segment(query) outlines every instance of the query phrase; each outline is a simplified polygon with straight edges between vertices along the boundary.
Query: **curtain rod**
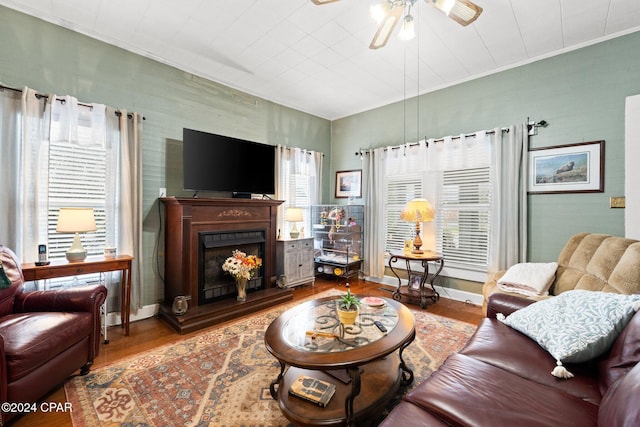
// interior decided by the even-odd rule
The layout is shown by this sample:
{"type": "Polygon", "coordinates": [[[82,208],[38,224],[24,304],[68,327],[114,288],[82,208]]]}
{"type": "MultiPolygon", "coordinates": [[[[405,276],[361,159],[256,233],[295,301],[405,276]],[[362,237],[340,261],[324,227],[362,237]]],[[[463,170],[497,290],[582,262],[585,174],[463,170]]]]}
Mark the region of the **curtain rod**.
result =
{"type": "MultiPolygon", "coordinates": [[[[22,93],[24,90],[1,85],[0,86],[0,92],[4,89],[8,89],[13,91],[22,93]]],[[[50,96],[36,92],[35,96],[39,99],[48,99],[50,96]]],[[[93,107],[92,105],[80,102],[78,102],[78,105],[92,109],[93,107]]],[[[64,99],[56,97],[56,100],[63,104],[67,101],[64,99]]],[[[115,113],[116,116],[120,117],[122,113],[118,110],[116,110],[115,113]]],[[[134,116],[131,114],[127,114],[128,119],[134,116]]],[[[146,120],[146,117],[142,116],[143,120],[146,120]]]]}
{"type": "MultiPolygon", "coordinates": [[[[527,119],[527,127],[529,131],[538,127],[545,127],[549,124],[545,120],[535,121],[537,122],[532,122],[527,119]]],[[[362,154],[367,154],[371,148],[366,149],[359,149],[359,151],[355,152],[355,156],[362,156],[362,154]]],[[[391,151],[392,150],[403,148],[406,144],[401,145],[390,147],[391,151]]],[[[442,142],[446,139],[443,138],[433,139],[433,142],[442,142]]],[[[465,137],[472,137],[476,136],[475,131],[474,133],[465,135],[465,137]]],[[[501,128],[501,131],[507,133],[509,132],[509,128],[501,128]]],[[[484,133],[491,134],[495,133],[495,130],[488,130],[484,133]]],[[[460,136],[452,136],[451,139],[453,140],[462,138],[460,136]]],[[[408,144],[410,147],[420,144],[417,142],[413,143],[408,144]]],[[[425,136],[424,141],[428,140],[425,136]]],[[[383,149],[387,151],[387,148],[383,149]]],[[[427,146],[428,148],[428,141],[427,146]]]]}
{"type": "MultiPolygon", "coordinates": [[[[302,149],[305,154],[312,155],[315,151],[312,150],[302,149]]],[[[291,150],[293,148],[291,147],[282,145],[283,148],[287,150],[291,150]]],[[[320,152],[323,158],[324,156],[325,158],[325,154],[321,152],[320,152]]]]}
{"type": "MultiPolygon", "coordinates": [[[[419,145],[419,142],[410,143],[401,145],[394,146],[384,149],[385,151],[388,149],[394,150],[403,148],[407,144],[410,147],[414,146],[419,145]]],[[[368,151],[372,149],[370,148],[366,149],[361,149],[354,154],[357,155],[368,154],[368,151]]],[[[433,142],[444,142],[445,138],[432,139],[433,142]]],[[[476,132],[464,135],[466,137],[472,137],[476,136],[476,132]]],[[[460,139],[462,136],[452,136],[450,140],[460,139]]],[[[509,132],[509,128],[501,128],[501,131],[507,133],[509,132]]],[[[495,133],[495,130],[488,130],[484,133],[491,134],[495,133]]],[[[424,140],[427,141],[427,139],[425,136],[424,140]]],[[[428,148],[428,141],[427,144],[428,148]]]]}

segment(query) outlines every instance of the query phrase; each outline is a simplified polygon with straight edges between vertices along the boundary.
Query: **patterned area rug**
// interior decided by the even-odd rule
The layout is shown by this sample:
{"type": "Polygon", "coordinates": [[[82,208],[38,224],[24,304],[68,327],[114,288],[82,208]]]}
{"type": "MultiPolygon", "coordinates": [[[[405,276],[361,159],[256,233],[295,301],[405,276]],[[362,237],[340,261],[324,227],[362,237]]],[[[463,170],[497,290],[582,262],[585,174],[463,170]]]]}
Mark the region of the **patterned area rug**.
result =
{"type": "MultiPolygon", "coordinates": [[[[212,328],[190,338],[178,341],[95,370],[85,376],[71,378],[65,385],[67,400],[73,404],[72,420],[75,427],[98,426],[276,426],[291,426],[269,394],[269,385],[279,372],[279,364],[264,346],[264,333],[271,322],[296,302],[217,328],[212,328]]],[[[419,311],[412,310],[416,320],[416,339],[404,352],[406,362],[414,371],[415,379],[412,385],[400,391],[404,394],[431,374],[449,354],[462,348],[476,328],[472,325],[419,311]]],[[[332,291],[313,296],[317,298],[338,293],[332,291]]]]}

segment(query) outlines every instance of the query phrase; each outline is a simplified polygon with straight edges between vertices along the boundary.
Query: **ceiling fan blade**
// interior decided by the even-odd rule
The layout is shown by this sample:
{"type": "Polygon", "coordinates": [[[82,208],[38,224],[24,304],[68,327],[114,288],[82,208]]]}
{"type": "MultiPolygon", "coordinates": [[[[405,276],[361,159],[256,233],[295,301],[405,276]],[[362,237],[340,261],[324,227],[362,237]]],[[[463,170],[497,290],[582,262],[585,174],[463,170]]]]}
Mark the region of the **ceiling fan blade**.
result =
{"type": "Polygon", "coordinates": [[[381,22],[373,38],[369,47],[371,49],[377,49],[385,46],[398,21],[400,20],[404,7],[402,3],[394,3],[392,8],[385,16],[381,22]]]}
{"type": "Polygon", "coordinates": [[[462,25],[466,26],[475,21],[482,12],[483,8],[468,0],[425,0],[427,3],[445,13],[448,17],[462,25]]]}
{"type": "Polygon", "coordinates": [[[312,0],[313,3],[317,5],[321,5],[333,2],[340,1],[338,0],[312,0]]]}

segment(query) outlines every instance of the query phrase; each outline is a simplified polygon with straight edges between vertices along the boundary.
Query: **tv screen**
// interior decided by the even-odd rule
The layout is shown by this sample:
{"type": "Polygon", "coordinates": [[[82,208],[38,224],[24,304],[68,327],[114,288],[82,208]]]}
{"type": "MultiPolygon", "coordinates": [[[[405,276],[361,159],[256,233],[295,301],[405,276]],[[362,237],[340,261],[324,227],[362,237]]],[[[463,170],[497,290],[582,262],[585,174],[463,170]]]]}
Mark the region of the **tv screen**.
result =
{"type": "Polygon", "coordinates": [[[185,190],[269,194],[275,194],[275,146],[183,128],[183,185],[185,190]]]}

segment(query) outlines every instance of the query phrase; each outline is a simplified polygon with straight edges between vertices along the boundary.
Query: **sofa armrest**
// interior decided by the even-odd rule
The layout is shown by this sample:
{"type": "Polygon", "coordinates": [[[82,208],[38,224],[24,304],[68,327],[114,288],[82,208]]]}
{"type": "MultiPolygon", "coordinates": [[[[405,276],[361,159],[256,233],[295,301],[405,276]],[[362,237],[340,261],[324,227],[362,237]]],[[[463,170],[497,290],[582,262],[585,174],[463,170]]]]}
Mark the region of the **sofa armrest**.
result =
{"type": "Polygon", "coordinates": [[[517,310],[525,307],[537,301],[525,298],[502,293],[497,292],[490,295],[488,299],[486,317],[491,318],[496,318],[496,313],[501,313],[506,316],[517,310]]]}
{"type": "Polygon", "coordinates": [[[69,312],[88,312],[97,313],[107,297],[107,290],[105,286],[101,285],[97,286],[86,286],[70,288],[63,288],[51,290],[24,292],[16,296],[14,303],[14,312],[62,311],[69,312]]]}

